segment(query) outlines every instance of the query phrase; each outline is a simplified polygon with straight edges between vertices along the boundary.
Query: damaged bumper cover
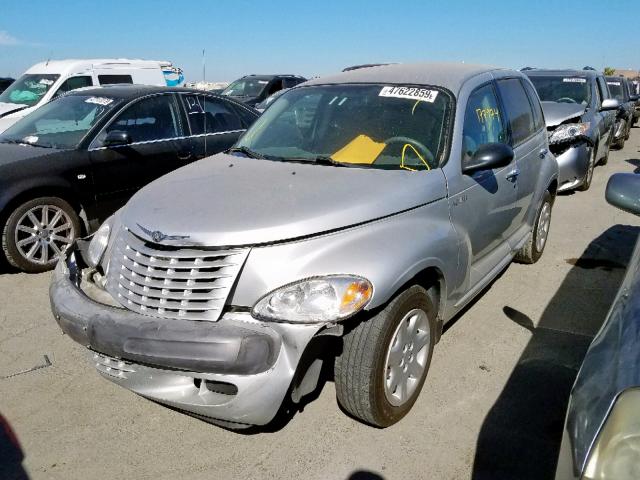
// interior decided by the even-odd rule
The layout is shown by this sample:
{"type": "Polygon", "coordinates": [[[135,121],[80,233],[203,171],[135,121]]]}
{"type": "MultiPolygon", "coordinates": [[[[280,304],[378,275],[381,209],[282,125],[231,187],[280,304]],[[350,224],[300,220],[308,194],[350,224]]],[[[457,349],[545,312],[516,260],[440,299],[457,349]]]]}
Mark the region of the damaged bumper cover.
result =
{"type": "Polygon", "coordinates": [[[550,145],[550,149],[554,154],[557,161],[559,170],[558,177],[559,186],[557,191],[567,191],[576,188],[582,184],[586,176],[588,170],[591,142],[581,141],[576,143],[564,145],[560,148],[556,145],[550,145]]]}
{"type": "Polygon", "coordinates": [[[302,354],[312,337],[321,329],[323,325],[295,325],[258,322],[248,313],[226,313],[218,322],[161,319],[140,314],[95,300],[82,281],[83,260],[78,244],[74,244],[57,266],[50,287],[51,306],[55,318],[62,330],[74,340],[91,350],[96,369],[106,378],[140,395],[190,413],[235,424],[264,425],[274,417],[290,387],[302,354]]]}

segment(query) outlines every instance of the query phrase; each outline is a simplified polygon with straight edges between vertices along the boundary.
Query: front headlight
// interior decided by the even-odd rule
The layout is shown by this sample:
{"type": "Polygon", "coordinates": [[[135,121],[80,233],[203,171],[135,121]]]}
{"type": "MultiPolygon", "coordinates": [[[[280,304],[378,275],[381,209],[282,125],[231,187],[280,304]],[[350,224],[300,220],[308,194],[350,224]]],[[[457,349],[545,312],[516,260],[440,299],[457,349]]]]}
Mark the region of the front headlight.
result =
{"type": "Polygon", "coordinates": [[[87,254],[87,261],[90,266],[95,267],[99,265],[106,250],[108,243],[111,229],[112,217],[106,220],[94,235],[90,243],[87,254]]]}
{"type": "Polygon", "coordinates": [[[588,132],[590,125],[589,121],[584,123],[580,123],[564,124],[557,127],[551,134],[549,138],[549,143],[561,143],[571,141],[581,137],[588,140],[587,132],[588,132]]]}
{"type": "Polygon", "coordinates": [[[284,286],[268,294],[256,303],[251,314],[257,318],[267,320],[301,323],[312,323],[342,320],[353,315],[365,307],[373,295],[373,287],[369,281],[360,277],[348,275],[333,275],[329,276],[307,279],[284,286]]]}
{"type": "Polygon", "coordinates": [[[640,478],[640,414],[640,389],[630,389],[619,395],[593,446],[582,478],[586,480],[635,480],[640,478]]]}

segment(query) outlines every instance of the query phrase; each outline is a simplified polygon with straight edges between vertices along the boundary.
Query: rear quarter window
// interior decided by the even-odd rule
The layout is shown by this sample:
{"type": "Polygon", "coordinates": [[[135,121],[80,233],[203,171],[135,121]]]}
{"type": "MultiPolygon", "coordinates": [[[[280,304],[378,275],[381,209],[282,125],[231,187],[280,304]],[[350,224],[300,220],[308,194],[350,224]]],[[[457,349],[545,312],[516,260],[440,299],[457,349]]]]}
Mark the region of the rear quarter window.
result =
{"type": "Polygon", "coordinates": [[[98,80],[101,85],[110,84],[133,84],[133,81],[131,75],[114,75],[108,74],[106,75],[98,75],[98,80]]]}

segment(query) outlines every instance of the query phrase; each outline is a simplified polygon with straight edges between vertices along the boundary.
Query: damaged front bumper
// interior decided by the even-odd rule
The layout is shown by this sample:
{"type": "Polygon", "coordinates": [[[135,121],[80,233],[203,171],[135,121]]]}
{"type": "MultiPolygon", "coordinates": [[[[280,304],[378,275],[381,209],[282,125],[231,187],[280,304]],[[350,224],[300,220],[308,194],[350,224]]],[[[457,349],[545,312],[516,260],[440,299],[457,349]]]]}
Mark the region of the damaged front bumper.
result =
{"type": "Polygon", "coordinates": [[[99,301],[104,292],[88,279],[78,244],[74,244],[57,266],[50,287],[52,311],[61,329],[74,340],[91,350],[92,361],[102,376],[142,396],[198,416],[204,416],[216,423],[235,428],[252,425],[265,425],[273,419],[291,386],[303,353],[311,340],[324,326],[268,323],[255,320],[248,312],[226,313],[217,322],[164,319],[144,315],[99,301]]]}
{"type": "Polygon", "coordinates": [[[555,154],[553,146],[549,146],[554,154],[557,161],[559,170],[558,177],[559,186],[557,191],[566,191],[574,189],[580,186],[584,182],[588,170],[590,151],[589,145],[585,142],[581,142],[576,144],[568,146],[555,154]]]}

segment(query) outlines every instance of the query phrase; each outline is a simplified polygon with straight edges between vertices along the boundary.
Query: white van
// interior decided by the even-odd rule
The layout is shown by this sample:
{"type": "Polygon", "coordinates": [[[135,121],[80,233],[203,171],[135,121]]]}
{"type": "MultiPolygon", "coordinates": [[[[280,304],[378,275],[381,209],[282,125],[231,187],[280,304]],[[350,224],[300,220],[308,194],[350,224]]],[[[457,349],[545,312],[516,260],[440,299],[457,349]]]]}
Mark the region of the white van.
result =
{"type": "Polygon", "coordinates": [[[70,60],[50,61],[39,63],[30,68],[0,95],[0,133],[18,120],[54,98],[70,90],[89,86],[121,83],[167,86],[179,86],[183,84],[184,78],[181,69],[173,66],[171,62],[121,59],[89,59],[85,60],[70,60]]]}

